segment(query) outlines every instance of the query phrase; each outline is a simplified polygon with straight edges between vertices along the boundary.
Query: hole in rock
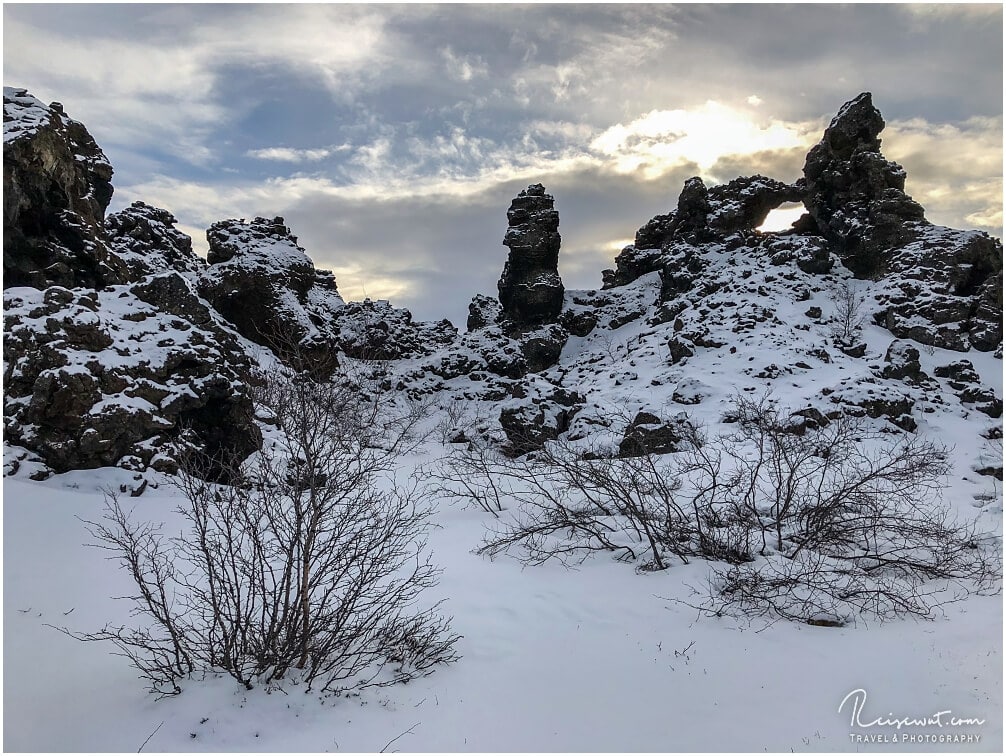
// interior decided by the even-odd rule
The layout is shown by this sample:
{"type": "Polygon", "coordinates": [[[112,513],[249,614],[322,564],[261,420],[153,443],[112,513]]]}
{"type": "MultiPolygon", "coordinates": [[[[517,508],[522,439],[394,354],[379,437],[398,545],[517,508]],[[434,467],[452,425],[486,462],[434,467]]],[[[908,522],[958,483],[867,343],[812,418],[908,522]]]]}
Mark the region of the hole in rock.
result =
{"type": "Polygon", "coordinates": [[[791,225],[802,215],[807,211],[802,203],[784,203],[769,212],[765,220],[757,229],[759,232],[779,232],[789,230],[791,225]]]}

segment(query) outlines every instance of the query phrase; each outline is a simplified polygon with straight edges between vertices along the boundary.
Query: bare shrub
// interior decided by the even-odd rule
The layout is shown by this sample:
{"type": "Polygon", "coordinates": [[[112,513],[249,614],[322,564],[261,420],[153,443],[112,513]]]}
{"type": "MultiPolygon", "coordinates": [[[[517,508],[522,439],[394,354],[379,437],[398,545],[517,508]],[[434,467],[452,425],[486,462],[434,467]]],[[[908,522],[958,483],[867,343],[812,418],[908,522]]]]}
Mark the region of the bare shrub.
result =
{"type": "Polygon", "coordinates": [[[433,432],[441,445],[446,446],[451,443],[471,443],[477,441],[476,436],[480,427],[486,422],[485,410],[479,405],[461,398],[454,398],[439,406],[441,417],[434,427],[433,432]]]}
{"type": "Polygon", "coordinates": [[[460,503],[464,506],[474,505],[497,517],[505,508],[504,504],[507,494],[505,470],[509,467],[509,461],[495,445],[484,439],[473,439],[466,444],[454,449],[445,457],[437,461],[430,474],[432,482],[428,490],[432,495],[446,500],[460,503]]]}
{"type": "Polygon", "coordinates": [[[543,449],[519,458],[509,458],[490,446],[471,445],[441,461],[436,472],[438,493],[457,500],[471,500],[498,517],[506,501],[512,502],[512,514],[491,528],[477,552],[493,557],[516,548],[524,564],[539,564],[555,559],[568,564],[586,559],[591,553],[601,551],[614,554],[616,558],[640,562],[643,569],[665,569],[668,565],[668,555],[686,561],[692,553],[690,520],[677,501],[678,484],[659,455],[646,454],[626,459],[612,459],[574,447],[570,442],[562,440],[547,443],[543,449]]]}
{"type": "Polygon", "coordinates": [[[561,439],[517,460],[479,451],[480,476],[470,474],[473,451],[468,449],[453,479],[469,486],[455,495],[481,501],[512,501],[512,510],[492,524],[478,552],[492,557],[515,550],[524,564],[582,560],[598,550],[641,563],[641,569],[664,569],[675,559],[705,558],[715,562],[707,598],[700,608],[711,614],[733,613],[839,625],[865,614],[883,619],[898,616],[930,617],[937,608],[970,592],[998,590],[1001,561],[997,547],[971,523],[956,521],[938,501],[948,469],[946,449],[909,434],[892,440],[862,420],[845,416],[809,428],[773,406],[767,397],[756,402],[742,397],[735,402],[736,431],[711,441],[697,428],[691,427],[686,451],[662,455],[647,451],[626,459],[605,457],[561,439]]]}
{"type": "Polygon", "coordinates": [[[855,344],[858,340],[866,321],[865,300],[857,286],[848,281],[844,281],[831,288],[830,297],[833,308],[833,315],[831,319],[831,334],[836,341],[847,346],[855,344]]]}
{"type": "Polygon", "coordinates": [[[961,595],[965,584],[979,591],[994,587],[999,563],[996,550],[983,542],[973,523],[957,523],[937,501],[948,469],[946,449],[908,434],[892,442],[856,418],[842,416],[823,427],[797,432],[790,419],[764,399],[757,402],[741,398],[736,401],[737,432],[692,456],[693,468],[702,472],[694,509],[712,548],[710,556],[735,555],[734,566],[714,571],[715,594],[707,606],[744,613],[842,624],[861,613],[883,618],[908,614],[927,617],[936,607],[961,595]]]}
{"type": "Polygon", "coordinates": [[[139,592],[131,597],[135,614],[147,620],[140,628],[106,627],[99,632],[74,635],[84,640],[113,642],[134,664],[158,694],[179,693],[179,682],[196,671],[224,671],[249,688],[291,679],[330,693],[409,680],[457,657],[452,648],[458,639],[435,605],[420,609],[420,594],[436,584],[437,571],[426,554],[425,539],[429,510],[413,486],[402,486],[389,476],[400,453],[416,442],[414,428],[421,415],[412,407],[401,408],[378,390],[349,380],[319,381],[278,368],[267,375],[255,392],[261,413],[278,427],[259,454],[234,473],[235,486],[222,486],[207,482],[203,473],[210,461],[197,454],[188,458],[177,481],[185,500],[178,509],[186,528],[179,537],[166,538],[150,523],[135,524],[112,495],[103,521],[88,524],[94,537],[130,574],[139,592]]]}

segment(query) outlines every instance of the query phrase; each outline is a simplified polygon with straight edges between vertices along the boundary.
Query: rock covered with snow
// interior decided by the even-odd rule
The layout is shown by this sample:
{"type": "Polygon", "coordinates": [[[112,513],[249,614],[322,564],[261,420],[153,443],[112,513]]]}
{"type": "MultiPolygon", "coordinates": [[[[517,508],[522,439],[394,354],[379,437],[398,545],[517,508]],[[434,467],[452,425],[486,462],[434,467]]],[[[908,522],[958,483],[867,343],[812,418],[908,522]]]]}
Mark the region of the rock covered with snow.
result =
{"type": "Polygon", "coordinates": [[[655,454],[666,454],[690,448],[691,444],[692,429],[686,413],[679,413],[670,419],[665,420],[650,412],[644,411],[638,413],[626,427],[624,436],[619,445],[618,456],[623,458],[655,454]]]}
{"type": "Polygon", "coordinates": [[[521,191],[513,200],[507,214],[509,226],[503,244],[511,249],[498,285],[499,300],[478,293],[470,302],[467,328],[472,337],[467,339],[487,370],[498,375],[517,377],[547,369],[557,362],[570,333],[563,326],[564,288],[558,272],[558,256],[561,240],[558,230],[559,219],[552,196],[545,193],[544,185],[534,184],[521,191]]]}
{"type": "Polygon", "coordinates": [[[580,410],[584,399],[579,393],[556,387],[543,390],[542,384],[532,381],[525,390],[520,390],[518,399],[505,404],[499,413],[499,422],[508,440],[503,452],[511,456],[520,456],[540,449],[549,441],[554,440],[569,430],[570,422],[580,410]]]}
{"type": "Polygon", "coordinates": [[[68,117],[59,102],[46,105],[22,88],[4,87],[4,265],[3,272],[4,286],[31,286],[41,289],[51,284],[97,288],[127,281],[129,274],[125,266],[106,246],[103,227],[104,214],[112,196],[112,168],[104,154],[84,126],[68,117]]]}
{"type": "Polygon", "coordinates": [[[737,178],[729,183],[708,189],[700,177],[693,177],[686,181],[679,195],[676,208],[672,212],[654,217],[636,232],[634,243],[623,250],[615,260],[616,269],[603,272],[605,289],[625,285],[650,272],[661,270],[673,277],[679,271],[669,257],[696,246],[717,241],[733,247],[759,243],[755,229],[763,223],[769,212],[784,203],[799,201],[803,195],[802,188],[759,175],[737,178]]]}
{"type": "Polygon", "coordinates": [[[281,218],[220,222],[209,229],[209,265],[202,264],[168,212],[137,203],[106,220],[106,245],[134,283],[106,290],[51,294],[59,305],[13,302],[9,362],[18,371],[9,405],[10,436],[63,468],[69,465],[171,463],[150,450],[178,444],[180,425],[239,427],[252,438],[244,365],[267,353],[229,331],[230,327],[300,368],[322,363],[338,370],[332,355],[379,361],[385,384],[414,396],[475,404],[509,454],[528,453],[559,437],[606,457],[632,455],[644,447],[661,454],[684,450],[693,417],[714,428],[729,423],[725,409],[741,390],[751,397],[774,391],[793,413],[793,433],[804,432],[842,414],[860,415],[893,434],[925,429],[927,412],[1002,413],[998,394],[980,383],[929,379],[932,364],[910,341],[942,349],[995,349],[1001,342],[1001,244],[982,234],[941,229],[918,217],[898,184],[898,168],[879,157],[878,121],[860,100],[837,116],[812,163],[831,165],[813,180],[791,184],[755,175],[708,188],[699,177],[685,183],[674,210],[645,224],[608,273],[602,290],[565,291],[556,269],[560,240],[554,201],[540,184],[530,186],[511,202],[505,244],[511,249],[499,286],[499,297],[475,296],[463,336],[447,321],[415,323],[409,311],[380,300],[344,304],[330,273],[318,271],[281,218]],[[854,225],[817,226],[827,219],[857,218],[881,230],[867,237],[883,248],[884,271],[862,283],[864,328],[854,354],[836,348],[831,331],[840,315],[832,291],[849,280],[854,225]],[[188,356],[152,361],[149,376],[131,363],[125,381],[140,388],[119,388],[113,355],[129,354],[134,342],[155,351],[182,345],[181,333],[195,345],[188,356]],[[815,210],[787,233],[757,231],[770,209],[811,193],[815,210]],[[171,412],[187,381],[195,397],[191,416],[171,412]],[[98,360],[35,357],[35,353],[98,353],[98,360]],[[904,240],[883,230],[894,218],[906,229],[904,240]],[[908,210],[902,214],[870,193],[876,191],[908,210]],[[850,171],[846,187],[827,171],[850,171]],[[38,346],[27,337],[33,331],[48,335],[38,346]],[[219,363],[217,382],[202,373],[219,363]]]}
{"type": "Polygon", "coordinates": [[[859,277],[883,278],[887,287],[880,300],[887,306],[877,320],[900,338],[909,338],[927,345],[963,351],[973,348],[992,352],[1002,342],[1002,243],[985,234],[933,226],[925,219],[923,208],[905,193],[905,169],[881,155],[879,134],[886,124],[867,91],[843,105],[818,144],[809,152],[804,169],[806,196],[804,202],[815,223],[845,265],[859,277]]]}
{"type": "Polygon", "coordinates": [[[918,382],[926,377],[921,367],[919,350],[911,344],[901,340],[895,340],[889,346],[884,358],[885,364],[882,371],[883,378],[907,380],[918,382]]]}
{"type": "Polygon", "coordinates": [[[336,335],[338,347],[350,357],[362,359],[391,360],[419,357],[430,354],[454,342],[457,337],[457,330],[450,321],[445,319],[434,322],[414,322],[409,309],[393,307],[388,301],[367,299],[362,302],[350,302],[333,313],[329,326],[336,335]]]}
{"type": "Polygon", "coordinates": [[[973,405],[976,410],[994,418],[1001,417],[1003,408],[1002,400],[996,394],[995,390],[990,387],[984,387],[980,385],[981,379],[970,360],[958,360],[945,365],[937,366],[934,371],[935,377],[946,379],[947,385],[964,405],[973,405]]]}
{"type": "Polygon", "coordinates": [[[923,344],[959,351],[968,351],[971,347],[981,351],[994,351],[1002,341],[1002,242],[982,232],[958,230],[926,224],[920,227],[915,240],[891,252],[878,300],[885,306],[877,315],[877,322],[900,338],[908,338],[923,344]]]}
{"type": "Polygon", "coordinates": [[[190,282],[174,271],[130,285],[115,285],[99,291],[52,286],[43,291],[23,286],[4,290],[5,431],[8,441],[38,453],[55,472],[112,465],[138,469],[148,466],[167,471],[176,469],[178,455],[193,446],[213,455],[242,460],[262,443],[249,392],[251,362],[244,347],[213,311],[198,298],[190,282]]]}
{"type": "Polygon", "coordinates": [[[561,241],[558,231],[559,216],[554,207],[554,199],[541,184],[535,184],[520,192],[513,200],[507,213],[508,227],[503,244],[511,249],[498,286],[503,315],[515,328],[533,327],[557,321],[562,305],[564,288],[558,272],[558,257],[561,241]]]}
{"type": "Polygon", "coordinates": [[[138,279],[147,275],[175,271],[193,281],[206,267],[206,263],[193,252],[191,237],[176,228],[176,218],[168,211],[150,206],[141,201],[135,201],[127,208],[106,218],[105,223],[109,246],[129,269],[132,278],[138,279]]]}
{"type": "Polygon", "coordinates": [[[331,321],[344,305],[331,272],[317,269],[281,217],[270,219],[257,217],[251,221],[226,220],[215,223],[207,231],[208,248],[207,267],[198,278],[198,291],[237,331],[250,340],[269,347],[283,360],[297,367],[328,364],[339,345],[331,321]]]}

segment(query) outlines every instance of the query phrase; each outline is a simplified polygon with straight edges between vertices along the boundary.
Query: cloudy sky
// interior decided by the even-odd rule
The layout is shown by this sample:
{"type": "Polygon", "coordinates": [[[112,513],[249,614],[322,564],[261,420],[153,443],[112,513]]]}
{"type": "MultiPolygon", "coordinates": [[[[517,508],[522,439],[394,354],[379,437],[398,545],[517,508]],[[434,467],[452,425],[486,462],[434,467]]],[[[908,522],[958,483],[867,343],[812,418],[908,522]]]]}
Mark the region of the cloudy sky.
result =
{"type": "Polygon", "coordinates": [[[283,215],[318,266],[333,268],[346,298],[387,298],[425,320],[445,316],[462,325],[472,293],[494,291],[507,251],[501,246],[509,201],[524,185],[541,181],[555,197],[563,240],[559,269],[568,288],[599,287],[600,273],[645,220],[672,207],[685,178],[699,174],[711,184],[758,172],[789,181],[799,178],[804,156],[842,103],[868,89],[885,117],[884,152],[908,169],[908,189],[935,222],[1002,233],[1002,6],[816,5],[253,5],[4,5],[4,85],[25,87],[41,99],[62,101],[68,114],[86,124],[115,167],[113,211],[139,199],[171,210],[201,250],[207,225],[222,218],[283,215]]]}

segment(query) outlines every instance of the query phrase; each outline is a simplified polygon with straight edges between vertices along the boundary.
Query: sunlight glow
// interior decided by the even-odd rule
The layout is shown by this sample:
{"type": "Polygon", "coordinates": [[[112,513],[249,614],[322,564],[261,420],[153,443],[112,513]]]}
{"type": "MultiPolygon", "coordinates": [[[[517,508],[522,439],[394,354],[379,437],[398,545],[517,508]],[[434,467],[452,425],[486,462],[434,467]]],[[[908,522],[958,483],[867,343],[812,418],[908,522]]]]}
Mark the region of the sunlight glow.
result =
{"type": "Polygon", "coordinates": [[[691,163],[706,173],[722,158],[733,155],[743,155],[769,150],[780,150],[813,144],[817,125],[757,119],[753,113],[708,100],[703,106],[690,110],[655,110],[625,125],[619,124],[611,127],[594,139],[590,146],[592,150],[608,158],[618,173],[641,172],[646,179],[656,178],[672,168],[691,163]]]}

